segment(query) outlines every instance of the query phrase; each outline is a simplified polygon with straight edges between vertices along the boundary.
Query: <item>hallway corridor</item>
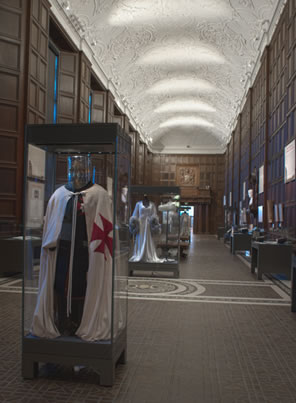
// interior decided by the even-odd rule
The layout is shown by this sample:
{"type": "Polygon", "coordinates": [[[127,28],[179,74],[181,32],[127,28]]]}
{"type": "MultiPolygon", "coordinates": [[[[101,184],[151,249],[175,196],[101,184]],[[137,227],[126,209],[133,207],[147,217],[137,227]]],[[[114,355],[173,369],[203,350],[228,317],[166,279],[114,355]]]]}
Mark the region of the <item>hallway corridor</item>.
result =
{"type": "Polygon", "coordinates": [[[23,381],[21,377],[21,364],[20,360],[21,282],[20,278],[0,278],[0,311],[1,331],[0,358],[2,364],[0,368],[0,402],[35,402],[166,403],[242,403],[246,402],[289,403],[296,402],[296,315],[291,313],[289,296],[269,280],[259,281],[250,273],[250,269],[236,256],[232,256],[222,242],[211,236],[194,236],[188,256],[181,264],[179,279],[151,276],[130,278],[129,286],[128,364],[117,368],[115,385],[111,388],[98,386],[98,375],[86,368],[75,374],[70,367],[64,368],[48,364],[41,369],[39,378],[32,381],[23,381]]]}

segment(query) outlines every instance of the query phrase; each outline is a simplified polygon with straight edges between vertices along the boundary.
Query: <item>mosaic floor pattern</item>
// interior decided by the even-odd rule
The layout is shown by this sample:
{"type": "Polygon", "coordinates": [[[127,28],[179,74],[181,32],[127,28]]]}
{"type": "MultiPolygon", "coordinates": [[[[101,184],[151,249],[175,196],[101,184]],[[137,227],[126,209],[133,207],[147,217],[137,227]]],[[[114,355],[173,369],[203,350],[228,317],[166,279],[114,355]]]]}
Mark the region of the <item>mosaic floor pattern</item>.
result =
{"type": "MultiPolygon", "coordinates": [[[[144,277],[137,278],[133,277],[128,279],[128,298],[131,299],[189,302],[212,303],[250,304],[259,305],[276,305],[283,306],[291,304],[289,295],[271,281],[267,280],[262,282],[256,281],[207,280],[201,279],[175,279],[144,277]]],[[[18,276],[16,277],[0,278],[0,293],[22,293],[22,279],[18,276]]],[[[32,294],[37,294],[37,286],[26,287],[26,292],[32,294]]],[[[119,277],[119,281],[125,282],[127,280],[119,277]]],[[[37,277],[32,283],[37,284],[37,277]]]]}

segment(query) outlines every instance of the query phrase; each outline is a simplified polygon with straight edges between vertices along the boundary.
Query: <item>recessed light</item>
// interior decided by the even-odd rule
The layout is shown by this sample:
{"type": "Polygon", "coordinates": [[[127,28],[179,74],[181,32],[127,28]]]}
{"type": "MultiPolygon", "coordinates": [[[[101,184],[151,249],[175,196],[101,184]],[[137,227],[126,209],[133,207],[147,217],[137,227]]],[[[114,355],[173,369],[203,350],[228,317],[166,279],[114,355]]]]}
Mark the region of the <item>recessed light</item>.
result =
{"type": "Polygon", "coordinates": [[[166,79],[156,82],[152,87],[148,88],[146,92],[152,94],[164,94],[168,93],[175,94],[185,93],[186,95],[194,93],[200,93],[207,92],[205,93],[213,92],[217,89],[209,82],[205,80],[200,79],[188,78],[181,78],[177,77],[175,78],[166,79]]]}
{"type": "Polygon", "coordinates": [[[174,112],[172,113],[179,112],[216,112],[216,109],[214,108],[210,105],[201,101],[194,99],[176,99],[178,100],[171,101],[164,103],[157,108],[154,112],[157,113],[165,113],[174,112]]]}
{"type": "Polygon", "coordinates": [[[159,125],[159,128],[165,128],[177,126],[193,126],[210,127],[214,127],[214,125],[205,119],[199,117],[189,116],[181,116],[173,118],[167,120],[159,125]]]}

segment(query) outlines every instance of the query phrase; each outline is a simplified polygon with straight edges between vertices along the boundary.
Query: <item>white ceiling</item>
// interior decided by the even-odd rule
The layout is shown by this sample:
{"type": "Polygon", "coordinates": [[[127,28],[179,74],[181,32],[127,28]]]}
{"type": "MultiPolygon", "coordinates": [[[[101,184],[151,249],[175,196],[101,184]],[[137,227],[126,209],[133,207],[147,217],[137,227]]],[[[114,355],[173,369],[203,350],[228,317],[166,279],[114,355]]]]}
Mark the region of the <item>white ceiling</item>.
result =
{"type": "Polygon", "coordinates": [[[67,17],[67,21],[90,46],[94,56],[107,76],[113,83],[122,100],[129,110],[143,135],[155,151],[168,152],[223,152],[230,133],[230,128],[245,90],[244,86],[247,74],[253,69],[258,55],[258,46],[264,30],[273,16],[278,0],[68,0],[56,0],[67,17]]]}

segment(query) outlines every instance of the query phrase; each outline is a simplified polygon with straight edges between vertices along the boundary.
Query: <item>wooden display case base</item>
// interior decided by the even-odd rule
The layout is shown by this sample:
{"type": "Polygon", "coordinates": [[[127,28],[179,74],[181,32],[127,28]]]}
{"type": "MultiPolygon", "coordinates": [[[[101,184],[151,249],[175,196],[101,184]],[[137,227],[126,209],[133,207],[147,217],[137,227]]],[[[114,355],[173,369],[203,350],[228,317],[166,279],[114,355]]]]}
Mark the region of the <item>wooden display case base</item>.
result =
{"type": "Polygon", "coordinates": [[[75,337],[61,337],[54,339],[43,339],[29,335],[23,337],[22,366],[22,375],[24,379],[32,379],[38,375],[39,363],[51,363],[69,365],[82,365],[91,368],[99,374],[100,379],[99,383],[103,386],[112,386],[115,379],[115,368],[117,363],[126,364],[126,339],[126,330],[121,332],[117,338],[112,343],[107,341],[97,342],[87,342],[75,337]]]}
{"type": "Polygon", "coordinates": [[[139,262],[129,262],[128,271],[129,269],[129,276],[133,276],[134,272],[134,271],[163,272],[172,272],[175,278],[179,278],[179,265],[177,261],[169,262],[170,261],[162,263],[139,262]]]}

